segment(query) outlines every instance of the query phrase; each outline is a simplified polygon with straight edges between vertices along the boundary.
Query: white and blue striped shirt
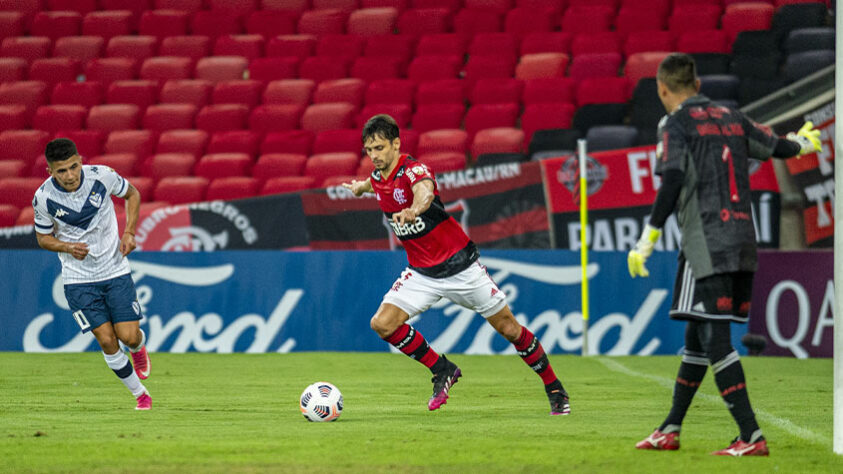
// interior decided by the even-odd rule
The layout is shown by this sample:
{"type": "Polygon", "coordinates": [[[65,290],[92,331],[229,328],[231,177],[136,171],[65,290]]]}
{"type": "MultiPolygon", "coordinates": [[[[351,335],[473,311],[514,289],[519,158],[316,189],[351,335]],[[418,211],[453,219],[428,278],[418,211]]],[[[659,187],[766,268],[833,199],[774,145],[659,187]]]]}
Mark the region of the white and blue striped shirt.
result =
{"type": "Polygon", "coordinates": [[[83,165],[79,188],[73,192],[67,192],[53,177],[46,180],[35,193],[33,204],[35,211],[35,230],[42,234],[54,234],[57,239],[69,243],[82,242],[88,245],[89,252],[83,260],[78,260],[68,253],[60,252],[58,256],[62,264],[62,276],[64,284],[97,282],[113,278],[130,272],[128,261],[121,253],[115,209],[110,196],[124,197],[130,184],[112,169],[101,165],[83,165]]]}

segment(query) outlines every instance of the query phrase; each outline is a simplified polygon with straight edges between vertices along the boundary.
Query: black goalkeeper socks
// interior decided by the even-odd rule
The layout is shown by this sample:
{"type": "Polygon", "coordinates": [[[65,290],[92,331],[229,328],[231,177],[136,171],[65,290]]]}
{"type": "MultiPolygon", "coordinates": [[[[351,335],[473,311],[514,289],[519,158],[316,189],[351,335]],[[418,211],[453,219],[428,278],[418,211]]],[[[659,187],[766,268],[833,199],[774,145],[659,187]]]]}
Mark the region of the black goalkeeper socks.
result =
{"type": "Polygon", "coordinates": [[[707,369],[708,361],[702,353],[691,352],[686,350],[683,355],[683,359],[679,369],[674,388],[672,406],[670,412],[665,420],[659,428],[660,431],[665,432],[667,425],[681,425],[694,396],[702,381],[707,369]]]}

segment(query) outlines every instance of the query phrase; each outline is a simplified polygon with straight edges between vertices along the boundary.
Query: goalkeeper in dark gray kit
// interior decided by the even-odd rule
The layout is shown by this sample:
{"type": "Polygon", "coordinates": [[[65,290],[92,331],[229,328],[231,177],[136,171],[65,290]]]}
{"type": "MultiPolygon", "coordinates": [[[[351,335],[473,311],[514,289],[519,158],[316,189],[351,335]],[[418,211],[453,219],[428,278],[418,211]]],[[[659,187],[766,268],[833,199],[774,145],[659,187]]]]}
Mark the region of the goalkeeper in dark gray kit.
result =
{"type": "Polygon", "coordinates": [[[738,354],[731,345],[730,322],[747,323],[750,306],[753,275],[757,266],[757,249],[751,211],[748,159],[789,158],[820,150],[819,132],[808,122],[797,132],[780,139],[769,129],[750,120],[739,111],[719,105],[699,93],[700,84],[693,59],[685,54],[673,53],[664,58],[657,71],[658,94],[668,114],[659,123],[656,173],[662,180],[649,220],[640,239],[627,257],[631,277],[649,275],[645,264],[668,216],[676,209],[682,240],[670,318],[687,321],[684,350],[674,389],[672,407],[667,417],[653,433],[635,446],[639,449],[678,450],[682,420],[710,364],[718,390],[741,431],[731,445],[712,454],[738,456],[767,456],[769,451],[750,404],[743,371],[738,354]]]}

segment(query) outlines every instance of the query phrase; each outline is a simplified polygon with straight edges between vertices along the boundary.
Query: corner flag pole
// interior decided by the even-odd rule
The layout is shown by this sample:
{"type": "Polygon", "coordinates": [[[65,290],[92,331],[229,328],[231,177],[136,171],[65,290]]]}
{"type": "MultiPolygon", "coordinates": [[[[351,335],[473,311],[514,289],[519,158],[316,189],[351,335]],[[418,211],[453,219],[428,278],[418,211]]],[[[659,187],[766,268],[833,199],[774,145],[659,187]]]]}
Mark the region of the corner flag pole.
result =
{"type": "MultiPolygon", "coordinates": [[[[843,232],[840,227],[843,222],[843,199],[841,195],[843,187],[843,132],[839,126],[835,126],[834,139],[834,179],[835,183],[834,210],[834,271],[835,291],[833,337],[833,450],[837,455],[843,455],[843,232]]],[[[835,78],[835,124],[843,115],[843,79],[839,72],[835,78]]],[[[843,46],[843,35],[837,34],[836,45],[835,70],[840,71],[843,67],[843,58],[840,53],[843,46]]],[[[837,32],[843,27],[843,15],[838,13],[835,20],[837,32]]]]}
{"type": "Polygon", "coordinates": [[[587,161],[586,146],[587,142],[584,138],[577,141],[578,151],[579,174],[580,228],[580,248],[582,279],[581,284],[581,298],[583,325],[582,357],[589,355],[588,338],[589,306],[589,294],[587,268],[588,264],[587,227],[588,220],[587,215],[587,161]]]}

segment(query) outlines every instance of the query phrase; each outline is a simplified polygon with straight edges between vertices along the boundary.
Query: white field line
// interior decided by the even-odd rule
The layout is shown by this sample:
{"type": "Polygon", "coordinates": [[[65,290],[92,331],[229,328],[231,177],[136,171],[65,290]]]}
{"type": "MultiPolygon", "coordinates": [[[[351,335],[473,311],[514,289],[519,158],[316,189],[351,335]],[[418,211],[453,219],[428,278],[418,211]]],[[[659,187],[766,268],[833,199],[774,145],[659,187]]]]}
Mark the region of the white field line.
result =
{"type": "MultiPolygon", "coordinates": [[[[774,425],[793,436],[831,448],[831,439],[828,437],[797,425],[787,419],[779,417],[763,410],[756,408],[752,408],[759,419],[766,423],[774,425]]],[[[595,357],[595,359],[610,370],[630,376],[640,378],[648,379],[666,388],[672,390],[674,386],[674,380],[659,376],[638,372],[625,366],[617,361],[607,357],[595,357]]],[[[705,401],[722,405],[723,402],[721,397],[699,392],[694,397],[698,399],[701,398],[705,401]]]]}

